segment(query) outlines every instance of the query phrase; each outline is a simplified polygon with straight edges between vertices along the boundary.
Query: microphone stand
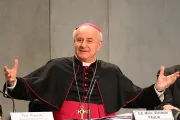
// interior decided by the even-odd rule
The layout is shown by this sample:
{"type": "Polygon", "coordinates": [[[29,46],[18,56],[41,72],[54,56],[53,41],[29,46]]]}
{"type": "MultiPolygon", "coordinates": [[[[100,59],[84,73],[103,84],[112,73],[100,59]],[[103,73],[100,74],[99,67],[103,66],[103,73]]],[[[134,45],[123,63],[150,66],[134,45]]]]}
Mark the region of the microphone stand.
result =
{"type": "Polygon", "coordinates": [[[13,104],[13,112],[16,112],[14,99],[8,94],[0,90],[0,94],[1,92],[4,96],[5,97],[7,98],[8,97],[12,100],[13,104]]]}
{"type": "Polygon", "coordinates": [[[92,87],[89,94],[88,101],[88,120],[90,120],[91,119],[90,114],[90,100],[93,89],[95,84],[97,80],[98,79],[95,79],[92,87]]]}

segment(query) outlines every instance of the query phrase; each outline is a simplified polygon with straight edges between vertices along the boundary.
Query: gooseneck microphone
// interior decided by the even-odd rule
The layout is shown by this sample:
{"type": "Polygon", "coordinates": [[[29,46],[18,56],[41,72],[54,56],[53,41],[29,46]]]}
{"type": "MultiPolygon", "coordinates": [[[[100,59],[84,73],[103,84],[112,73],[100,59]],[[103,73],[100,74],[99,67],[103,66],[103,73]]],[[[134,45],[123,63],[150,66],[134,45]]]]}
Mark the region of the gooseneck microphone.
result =
{"type": "Polygon", "coordinates": [[[0,94],[1,93],[7,98],[8,97],[12,100],[13,106],[13,112],[16,112],[14,99],[8,94],[0,90],[0,94]]]}

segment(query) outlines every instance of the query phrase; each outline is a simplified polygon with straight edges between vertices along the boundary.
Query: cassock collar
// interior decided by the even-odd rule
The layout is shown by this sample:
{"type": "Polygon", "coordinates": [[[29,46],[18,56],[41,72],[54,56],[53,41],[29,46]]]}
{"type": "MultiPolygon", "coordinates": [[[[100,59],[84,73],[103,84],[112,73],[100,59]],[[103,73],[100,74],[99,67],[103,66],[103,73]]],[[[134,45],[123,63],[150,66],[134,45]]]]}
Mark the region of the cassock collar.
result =
{"type": "MultiPolygon", "coordinates": [[[[80,60],[79,61],[75,55],[73,56],[74,62],[78,65],[84,66],[83,65],[83,64],[80,60]]],[[[97,60],[96,61],[90,64],[89,67],[95,67],[97,60]]]]}

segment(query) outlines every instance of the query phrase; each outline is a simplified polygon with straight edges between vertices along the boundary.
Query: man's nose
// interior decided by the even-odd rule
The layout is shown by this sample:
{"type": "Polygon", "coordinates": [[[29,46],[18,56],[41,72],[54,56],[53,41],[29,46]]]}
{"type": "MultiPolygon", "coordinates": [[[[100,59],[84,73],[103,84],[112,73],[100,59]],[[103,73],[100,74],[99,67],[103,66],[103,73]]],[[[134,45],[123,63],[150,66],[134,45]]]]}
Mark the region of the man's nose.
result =
{"type": "Polygon", "coordinates": [[[85,41],[84,40],[81,44],[82,47],[86,47],[87,46],[87,42],[85,41]]]}

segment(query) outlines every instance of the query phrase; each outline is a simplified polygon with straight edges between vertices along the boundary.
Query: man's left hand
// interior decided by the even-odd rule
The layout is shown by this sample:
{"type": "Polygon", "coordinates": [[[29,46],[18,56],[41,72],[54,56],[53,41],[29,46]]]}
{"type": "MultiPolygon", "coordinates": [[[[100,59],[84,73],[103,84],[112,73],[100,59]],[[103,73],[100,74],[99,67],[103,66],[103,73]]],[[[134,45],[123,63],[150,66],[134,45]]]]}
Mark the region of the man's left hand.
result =
{"type": "Polygon", "coordinates": [[[169,104],[163,106],[163,110],[170,110],[174,109],[178,111],[180,111],[180,109],[176,107],[169,104]]]}
{"type": "Polygon", "coordinates": [[[160,91],[158,92],[165,90],[167,88],[176,81],[176,79],[180,76],[179,71],[167,76],[164,76],[165,67],[163,65],[160,70],[160,73],[158,79],[156,83],[156,87],[155,85],[157,91],[160,91]]]}

